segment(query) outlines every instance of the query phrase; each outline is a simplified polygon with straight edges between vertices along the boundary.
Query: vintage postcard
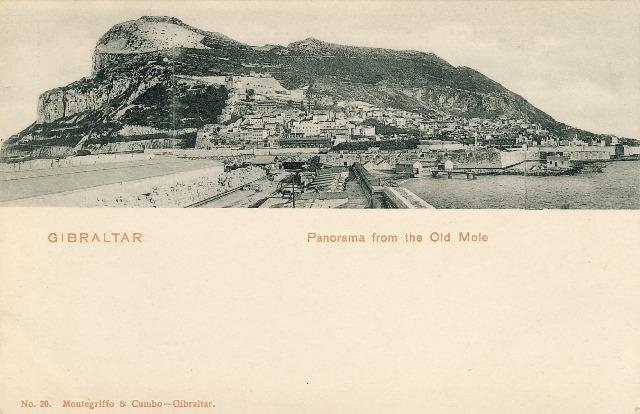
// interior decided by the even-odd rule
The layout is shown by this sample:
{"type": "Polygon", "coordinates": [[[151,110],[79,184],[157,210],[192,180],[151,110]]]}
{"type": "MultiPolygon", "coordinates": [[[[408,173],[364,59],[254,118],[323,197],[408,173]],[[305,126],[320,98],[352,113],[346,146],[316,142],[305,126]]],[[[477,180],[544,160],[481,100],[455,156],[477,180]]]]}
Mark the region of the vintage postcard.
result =
{"type": "Polygon", "coordinates": [[[3,71],[0,203],[5,206],[316,208],[423,208],[636,209],[640,208],[640,145],[638,71],[637,3],[616,4],[500,5],[485,3],[402,3],[396,10],[387,4],[286,3],[270,5],[236,3],[197,3],[194,15],[177,4],[79,3],[24,5],[3,3],[7,22],[23,21],[25,25],[11,25],[4,33],[6,60],[3,71]],[[158,9],[176,14],[131,16],[158,9]],[[612,15],[600,21],[600,8],[612,15]]]}
{"type": "Polygon", "coordinates": [[[305,413],[639,414],[640,410],[640,184],[640,2],[354,1],[4,1],[0,1],[0,250],[0,413],[141,413],[282,414],[305,413]]]}

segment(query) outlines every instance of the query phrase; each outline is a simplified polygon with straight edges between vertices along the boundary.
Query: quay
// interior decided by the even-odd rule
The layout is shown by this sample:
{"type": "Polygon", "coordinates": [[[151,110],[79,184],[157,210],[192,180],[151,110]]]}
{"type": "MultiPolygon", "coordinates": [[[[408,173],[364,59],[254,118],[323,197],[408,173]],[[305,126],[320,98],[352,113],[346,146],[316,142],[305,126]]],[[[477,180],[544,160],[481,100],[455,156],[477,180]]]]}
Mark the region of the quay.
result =
{"type": "Polygon", "coordinates": [[[380,185],[380,180],[372,176],[359,162],[353,164],[352,169],[362,188],[369,199],[371,208],[402,209],[415,209],[422,208],[433,209],[434,207],[408,189],[401,187],[394,188],[389,186],[384,186],[380,185]]]}

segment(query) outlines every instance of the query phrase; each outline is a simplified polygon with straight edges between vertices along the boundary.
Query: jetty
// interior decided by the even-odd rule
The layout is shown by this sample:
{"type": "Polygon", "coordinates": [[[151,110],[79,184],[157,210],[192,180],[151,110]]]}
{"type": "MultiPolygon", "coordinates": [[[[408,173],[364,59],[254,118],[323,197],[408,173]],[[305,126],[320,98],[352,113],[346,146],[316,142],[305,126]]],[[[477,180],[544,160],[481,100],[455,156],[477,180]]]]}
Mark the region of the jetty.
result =
{"type": "Polygon", "coordinates": [[[465,175],[467,179],[474,180],[476,179],[480,169],[471,169],[467,168],[463,169],[455,169],[443,170],[435,168],[430,170],[431,176],[435,178],[438,178],[440,174],[444,175],[446,174],[448,179],[452,179],[454,174],[465,175]]]}

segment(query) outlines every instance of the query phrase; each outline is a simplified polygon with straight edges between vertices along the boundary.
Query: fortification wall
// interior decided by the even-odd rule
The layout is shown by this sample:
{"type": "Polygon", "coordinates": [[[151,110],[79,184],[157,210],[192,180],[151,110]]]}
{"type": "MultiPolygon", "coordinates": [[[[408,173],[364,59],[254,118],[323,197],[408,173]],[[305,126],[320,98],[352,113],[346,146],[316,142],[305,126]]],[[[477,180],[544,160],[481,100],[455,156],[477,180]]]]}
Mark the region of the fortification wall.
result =
{"type": "Polygon", "coordinates": [[[215,167],[169,175],[113,184],[86,189],[19,200],[10,202],[10,206],[45,206],[68,207],[183,207],[223,192],[242,186],[265,176],[265,171],[257,167],[249,167],[224,173],[222,164],[215,167]]]}

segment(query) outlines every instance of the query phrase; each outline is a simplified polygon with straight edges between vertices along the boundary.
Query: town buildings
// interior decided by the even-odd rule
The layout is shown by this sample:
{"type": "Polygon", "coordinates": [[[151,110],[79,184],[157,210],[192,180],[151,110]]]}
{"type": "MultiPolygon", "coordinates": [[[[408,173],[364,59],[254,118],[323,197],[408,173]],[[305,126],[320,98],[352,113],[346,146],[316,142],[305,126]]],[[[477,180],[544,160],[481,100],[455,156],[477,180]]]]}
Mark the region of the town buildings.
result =
{"type": "MultiPolygon", "coordinates": [[[[319,105],[323,100],[307,96],[305,90],[287,90],[268,74],[251,74],[247,76],[222,77],[229,91],[228,103],[216,124],[205,125],[197,131],[196,148],[205,149],[226,148],[313,148],[325,152],[332,148],[341,150],[340,159],[331,160],[332,165],[349,165],[353,162],[366,163],[369,169],[392,170],[414,168],[403,164],[417,159],[424,161],[439,159],[446,154],[467,153],[480,153],[486,149],[495,149],[500,155],[492,160],[474,161],[475,165],[490,165],[504,168],[538,160],[543,163],[550,157],[554,157],[551,165],[564,165],[568,162],[600,161],[623,156],[640,156],[640,147],[631,147],[620,144],[617,137],[611,137],[607,140],[588,141],[574,137],[559,136],[540,125],[526,119],[503,116],[495,118],[463,117],[418,110],[412,111],[377,106],[363,101],[339,101],[324,105],[319,105]],[[414,145],[400,151],[379,150],[390,146],[382,144],[412,140],[414,145]],[[352,152],[361,155],[351,156],[345,153],[352,152]]],[[[391,145],[399,148],[403,145],[391,145]]]]}

